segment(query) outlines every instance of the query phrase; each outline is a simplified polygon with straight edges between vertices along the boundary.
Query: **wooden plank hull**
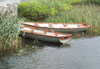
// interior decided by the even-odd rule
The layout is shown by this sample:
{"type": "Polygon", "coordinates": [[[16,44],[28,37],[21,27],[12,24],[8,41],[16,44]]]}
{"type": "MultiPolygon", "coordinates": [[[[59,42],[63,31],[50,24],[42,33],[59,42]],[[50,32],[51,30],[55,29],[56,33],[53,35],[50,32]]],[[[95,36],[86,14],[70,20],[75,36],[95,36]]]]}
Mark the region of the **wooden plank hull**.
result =
{"type": "Polygon", "coordinates": [[[72,35],[70,34],[68,34],[56,32],[46,30],[34,28],[35,27],[25,26],[21,28],[21,35],[25,37],[32,38],[30,39],[35,39],[44,41],[53,42],[59,43],[63,43],[64,44],[69,42],[67,41],[70,41],[72,35]]]}
{"type": "Polygon", "coordinates": [[[76,24],[72,23],[73,24],[69,23],[43,23],[29,22],[25,22],[22,24],[33,27],[47,30],[51,31],[52,30],[56,32],[80,32],[85,31],[90,27],[86,24],[82,23],[74,23],[76,24]]]}
{"type": "Polygon", "coordinates": [[[60,43],[64,44],[69,42],[71,39],[72,38],[64,40],[60,40],[59,38],[53,37],[42,36],[33,34],[25,33],[21,32],[21,34],[23,37],[27,37],[33,39],[41,40],[42,41],[52,42],[56,43],[60,43]]]}

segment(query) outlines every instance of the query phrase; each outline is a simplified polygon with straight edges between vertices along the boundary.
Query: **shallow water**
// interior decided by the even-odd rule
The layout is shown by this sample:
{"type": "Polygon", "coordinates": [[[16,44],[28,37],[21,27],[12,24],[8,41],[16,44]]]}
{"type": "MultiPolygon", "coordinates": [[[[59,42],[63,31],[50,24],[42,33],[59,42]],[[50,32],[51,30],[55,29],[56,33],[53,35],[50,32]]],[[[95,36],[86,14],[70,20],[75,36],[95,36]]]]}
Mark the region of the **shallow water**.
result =
{"type": "Polygon", "coordinates": [[[48,44],[42,43],[40,47],[40,45],[36,45],[36,46],[32,44],[29,43],[29,45],[27,42],[23,43],[27,46],[23,46],[20,50],[19,53],[12,55],[5,56],[0,59],[0,69],[100,69],[100,36],[95,36],[97,37],[90,37],[88,38],[82,37],[78,39],[72,39],[69,45],[65,45],[59,46],[52,44],[48,44]]]}

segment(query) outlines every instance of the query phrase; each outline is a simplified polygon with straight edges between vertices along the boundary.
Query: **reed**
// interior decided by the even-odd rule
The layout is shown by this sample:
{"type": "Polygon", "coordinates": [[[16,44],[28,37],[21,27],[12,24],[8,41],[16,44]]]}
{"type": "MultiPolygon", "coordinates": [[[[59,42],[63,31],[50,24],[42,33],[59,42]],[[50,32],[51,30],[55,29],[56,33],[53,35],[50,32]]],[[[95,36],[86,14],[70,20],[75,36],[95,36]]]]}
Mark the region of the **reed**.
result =
{"type": "Polygon", "coordinates": [[[3,40],[4,39],[9,40],[13,38],[18,37],[18,34],[19,36],[21,26],[22,20],[18,19],[20,18],[14,17],[6,17],[4,18],[0,18],[0,39],[3,40]]]}
{"type": "Polygon", "coordinates": [[[20,38],[16,38],[16,39],[8,41],[4,41],[0,42],[0,56],[9,55],[10,54],[11,55],[18,52],[20,48],[20,47],[22,44],[22,42],[20,38]]]}
{"type": "Polygon", "coordinates": [[[4,18],[0,18],[0,53],[6,51],[4,50],[9,50],[9,51],[17,49],[15,50],[17,50],[18,47],[20,43],[19,38],[20,37],[18,37],[20,32],[21,24],[23,20],[16,17],[6,17],[4,18]]]}
{"type": "Polygon", "coordinates": [[[84,23],[84,22],[90,25],[89,33],[90,32],[91,33],[95,33],[100,34],[100,30],[99,32],[100,26],[100,22],[99,24],[100,20],[100,6],[92,5],[78,5],[74,6],[72,9],[65,11],[67,12],[62,12],[57,16],[50,17],[42,22],[56,22],[60,23],[58,22],[67,23],[82,23],[80,22],[84,23]]]}

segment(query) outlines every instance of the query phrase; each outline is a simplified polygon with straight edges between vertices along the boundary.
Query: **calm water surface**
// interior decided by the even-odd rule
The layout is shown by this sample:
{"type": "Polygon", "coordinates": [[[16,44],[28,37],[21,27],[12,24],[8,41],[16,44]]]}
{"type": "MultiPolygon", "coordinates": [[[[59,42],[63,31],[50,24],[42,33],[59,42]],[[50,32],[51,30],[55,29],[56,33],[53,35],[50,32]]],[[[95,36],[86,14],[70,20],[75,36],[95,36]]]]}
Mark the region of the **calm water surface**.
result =
{"type": "Polygon", "coordinates": [[[86,38],[72,39],[70,43],[70,45],[57,46],[56,44],[56,46],[52,44],[53,45],[44,44],[42,45],[41,43],[41,46],[29,45],[28,44],[24,47],[22,47],[20,51],[19,52],[19,53],[12,55],[10,55],[0,58],[0,69],[100,69],[100,36],[98,36],[96,37],[86,38]]]}

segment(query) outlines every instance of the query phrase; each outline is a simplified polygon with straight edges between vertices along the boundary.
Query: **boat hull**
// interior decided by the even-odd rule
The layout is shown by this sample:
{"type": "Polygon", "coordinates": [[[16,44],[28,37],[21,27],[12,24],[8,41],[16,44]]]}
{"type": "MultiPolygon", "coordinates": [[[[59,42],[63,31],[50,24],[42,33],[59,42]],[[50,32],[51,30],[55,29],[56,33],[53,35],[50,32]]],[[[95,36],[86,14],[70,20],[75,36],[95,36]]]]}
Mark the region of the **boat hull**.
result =
{"type": "Polygon", "coordinates": [[[83,32],[87,30],[89,28],[81,28],[69,29],[64,29],[52,28],[46,28],[38,27],[34,27],[36,28],[45,29],[46,30],[58,32],[66,32],[64,33],[69,32],[83,32]]]}
{"type": "Polygon", "coordinates": [[[89,27],[87,24],[81,23],[43,23],[29,22],[24,22],[23,24],[27,26],[29,26],[33,27],[47,30],[51,31],[52,30],[56,32],[82,32],[86,31],[89,27]]]}
{"type": "Polygon", "coordinates": [[[44,36],[32,34],[21,32],[21,36],[23,37],[27,37],[31,39],[35,39],[43,41],[51,42],[64,44],[69,42],[71,40],[69,39],[64,40],[66,41],[62,41],[58,38],[54,37],[44,36]]]}

